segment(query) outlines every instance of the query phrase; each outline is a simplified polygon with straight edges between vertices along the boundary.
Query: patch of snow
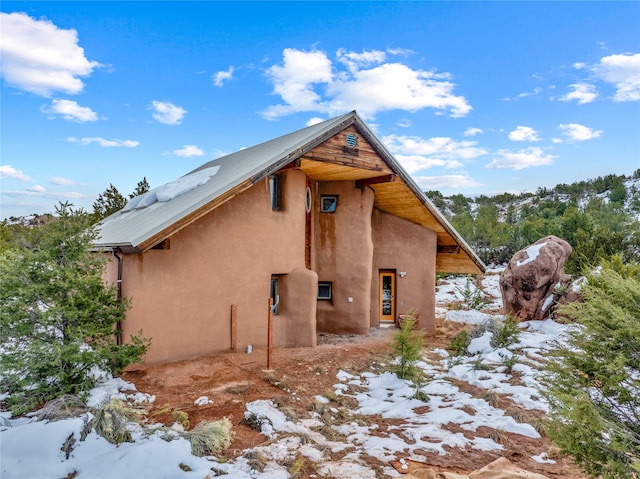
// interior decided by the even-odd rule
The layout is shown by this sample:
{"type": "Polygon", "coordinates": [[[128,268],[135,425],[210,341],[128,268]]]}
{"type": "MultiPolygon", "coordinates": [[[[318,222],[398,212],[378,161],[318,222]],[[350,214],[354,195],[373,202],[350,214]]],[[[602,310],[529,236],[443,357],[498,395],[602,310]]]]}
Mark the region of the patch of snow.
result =
{"type": "Polygon", "coordinates": [[[540,454],[532,457],[533,460],[541,464],[556,464],[556,461],[552,459],[548,458],[547,452],[543,452],[540,454]]]}
{"type": "Polygon", "coordinates": [[[194,405],[202,406],[204,405],[213,404],[214,401],[210,399],[206,396],[201,396],[194,401],[194,405]]]}
{"type": "Polygon", "coordinates": [[[167,202],[185,194],[194,189],[207,183],[210,179],[216,175],[220,167],[219,165],[202,169],[155,188],[141,195],[136,196],[128,201],[128,202],[122,210],[124,212],[136,209],[140,209],[148,207],[157,202],[167,202]]]}
{"type": "Polygon", "coordinates": [[[533,261],[537,258],[539,254],[541,249],[546,246],[547,242],[543,242],[545,243],[536,244],[529,246],[525,251],[528,257],[522,261],[516,261],[516,266],[519,267],[527,264],[533,261]]]}
{"type": "Polygon", "coordinates": [[[481,312],[477,310],[452,310],[447,312],[445,319],[448,321],[476,325],[484,323],[490,319],[491,315],[481,312]]]}
{"type": "Polygon", "coordinates": [[[550,294],[545,300],[542,306],[542,311],[546,311],[552,304],[554,300],[554,294],[550,294]]]}

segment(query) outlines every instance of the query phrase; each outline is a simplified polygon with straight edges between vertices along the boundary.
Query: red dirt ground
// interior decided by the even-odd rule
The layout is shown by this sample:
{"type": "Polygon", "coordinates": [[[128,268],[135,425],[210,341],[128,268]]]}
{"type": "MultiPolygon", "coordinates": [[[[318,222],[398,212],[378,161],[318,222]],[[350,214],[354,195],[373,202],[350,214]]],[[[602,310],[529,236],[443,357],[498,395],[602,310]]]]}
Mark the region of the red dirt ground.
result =
{"type": "MultiPolygon", "coordinates": [[[[272,357],[272,370],[266,371],[266,350],[255,350],[250,354],[243,352],[223,354],[159,365],[141,366],[123,373],[123,378],[134,383],[139,391],[155,395],[156,399],[150,411],[154,419],[169,425],[174,422],[173,412],[182,411],[188,413],[190,428],[201,421],[228,417],[234,425],[235,439],[225,457],[232,458],[241,455],[244,449],[267,443],[268,439],[255,430],[243,423],[244,404],[259,399],[273,399],[281,408],[299,417],[308,417],[316,395],[322,395],[338,382],[335,374],[341,369],[353,373],[380,368],[380,363],[389,363],[394,330],[390,329],[373,329],[369,336],[344,336],[320,335],[316,348],[274,349],[272,357]],[[212,404],[201,406],[194,405],[194,400],[204,395],[213,400],[212,404]]],[[[553,447],[547,437],[536,440],[517,435],[501,433],[504,451],[492,452],[452,449],[449,454],[442,456],[425,452],[430,464],[446,470],[461,472],[475,470],[503,456],[522,468],[558,479],[587,478],[575,468],[568,457],[555,457],[557,464],[538,464],[530,457],[553,447]]],[[[446,347],[457,326],[440,324],[437,332],[425,337],[425,347],[446,347]]],[[[457,386],[471,394],[480,395],[481,391],[462,383],[457,386]]],[[[320,477],[315,470],[303,471],[299,478],[320,477]]],[[[385,420],[376,416],[370,420],[384,428],[385,420]]],[[[487,437],[496,431],[480,430],[474,434],[487,437]]],[[[371,458],[370,465],[379,463],[375,458],[371,458]]]]}

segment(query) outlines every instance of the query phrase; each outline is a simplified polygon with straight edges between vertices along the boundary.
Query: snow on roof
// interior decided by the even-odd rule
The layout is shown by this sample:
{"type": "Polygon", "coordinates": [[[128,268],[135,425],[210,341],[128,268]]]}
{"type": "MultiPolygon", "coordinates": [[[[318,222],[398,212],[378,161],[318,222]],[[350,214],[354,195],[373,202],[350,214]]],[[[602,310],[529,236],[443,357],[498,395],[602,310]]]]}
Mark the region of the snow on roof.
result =
{"type": "Polygon", "coordinates": [[[124,212],[132,210],[145,208],[157,202],[165,202],[170,201],[194,189],[207,183],[219,171],[220,165],[193,172],[166,184],[130,199],[121,211],[124,212]]]}

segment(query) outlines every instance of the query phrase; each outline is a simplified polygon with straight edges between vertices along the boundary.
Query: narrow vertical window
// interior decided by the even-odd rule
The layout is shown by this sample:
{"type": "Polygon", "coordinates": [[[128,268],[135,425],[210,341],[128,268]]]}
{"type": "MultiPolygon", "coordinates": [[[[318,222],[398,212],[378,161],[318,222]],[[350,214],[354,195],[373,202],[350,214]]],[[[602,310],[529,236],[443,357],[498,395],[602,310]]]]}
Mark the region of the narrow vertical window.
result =
{"type": "Polygon", "coordinates": [[[280,210],[280,200],[281,196],[280,187],[280,175],[270,175],[269,180],[270,194],[271,208],[274,212],[280,210]]]}
{"type": "Polygon", "coordinates": [[[278,314],[280,298],[278,290],[279,288],[279,279],[277,275],[272,275],[271,280],[270,293],[270,297],[273,301],[273,304],[271,308],[271,312],[275,315],[278,314]]]}

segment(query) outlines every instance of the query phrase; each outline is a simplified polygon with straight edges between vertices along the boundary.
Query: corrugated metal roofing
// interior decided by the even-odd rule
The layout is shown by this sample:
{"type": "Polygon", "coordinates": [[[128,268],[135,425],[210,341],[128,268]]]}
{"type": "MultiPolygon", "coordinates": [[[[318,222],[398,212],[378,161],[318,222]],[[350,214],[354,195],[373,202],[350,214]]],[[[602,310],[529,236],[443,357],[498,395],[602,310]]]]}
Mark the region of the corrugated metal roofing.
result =
{"type": "Polygon", "coordinates": [[[125,252],[143,251],[180,229],[175,225],[185,224],[185,218],[197,218],[208,212],[207,206],[223,199],[234,192],[239,192],[303,155],[327,139],[353,124],[363,134],[389,166],[418,198],[425,208],[449,234],[454,241],[465,251],[481,271],[485,268],[482,262],[440,213],[357,114],[355,111],[239,151],[204,164],[177,180],[146,193],[144,198],[135,198],[139,205],[148,205],[136,208],[131,202],[127,207],[103,220],[98,227],[99,237],[95,243],[96,249],[108,249],[119,247],[125,252]]]}

